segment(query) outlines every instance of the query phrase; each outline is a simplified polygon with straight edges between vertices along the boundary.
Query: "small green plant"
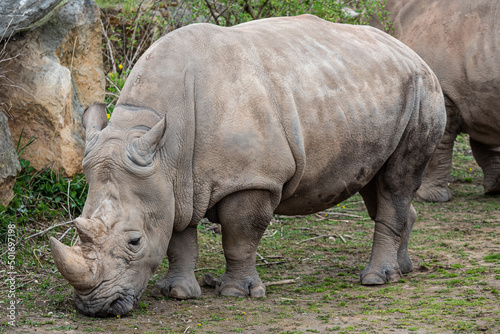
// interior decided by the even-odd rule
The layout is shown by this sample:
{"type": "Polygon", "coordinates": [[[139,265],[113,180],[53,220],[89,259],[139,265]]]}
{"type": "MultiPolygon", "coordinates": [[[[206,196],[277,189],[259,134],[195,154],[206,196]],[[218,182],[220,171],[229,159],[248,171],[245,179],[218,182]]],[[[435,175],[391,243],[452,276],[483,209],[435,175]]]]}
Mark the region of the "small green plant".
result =
{"type": "MultiPolygon", "coordinates": [[[[0,239],[5,240],[7,231],[8,224],[25,225],[32,223],[40,223],[54,221],[66,217],[72,218],[80,215],[87,196],[87,184],[83,174],[75,175],[71,177],[65,177],[61,174],[54,171],[47,167],[39,171],[35,170],[26,159],[20,159],[21,171],[13,188],[14,197],[7,207],[0,205],[0,239]]],[[[22,131],[17,146],[18,156],[21,156],[26,147],[33,143],[36,138],[30,138],[27,143],[22,148],[20,145],[23,133],[22,131]]]]}
{"type": "Polygon", "coordinates": [[[20,159],[22,170],[13,189],[15,196],[7,208],[1,206],[0,221],[4,224],[9,222],[26,223],[34,221],[43,222],[58,219],[64,216],[75,217],[80,214],[86,199],[87,184],[83,175],[76,175],[68,178],[47,168],[40,171],[35,171],[28,160],[20,159]]]}
{"type": "Polygon", "coordinates": [[[123,70],[123,66],[121,64],[118,66],[119,72],[112,72],[107,74],[106,79],[108,83],[106,90],[105,102],[107,106],[107,110],[108,120],[111,116],[122,89],[129,74],[131,70],[123,70]]]}

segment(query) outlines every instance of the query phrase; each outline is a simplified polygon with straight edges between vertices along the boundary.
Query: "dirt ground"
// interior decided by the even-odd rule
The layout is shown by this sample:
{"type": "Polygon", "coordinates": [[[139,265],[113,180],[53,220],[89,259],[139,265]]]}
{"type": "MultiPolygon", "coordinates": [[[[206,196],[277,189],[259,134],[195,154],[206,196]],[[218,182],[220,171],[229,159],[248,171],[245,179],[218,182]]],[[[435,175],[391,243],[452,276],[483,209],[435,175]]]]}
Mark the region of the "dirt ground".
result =
{"type": "MultiPolygon", "coordinates": [[[[264,282],[269,283],[265,299],[231,298],[216,296],[212,288],[203,285],[201,299],[182,301],[167,299],[156,299],[151,296],[151,287],[167,270],[165,263],[154,276],[140,303],[129,315],[119,318],[91,319],[75,312],[70,287],[54,268],[49,255],[44,259],[54,273],[47,279],[44,271],[35,272],[40,281],[21,287],[21,299],[18,305],[17,327],[8,327],[3,321],[0,331],[14,333],[262,333],[462,333],[476,332],[500,333],[500,197],[484,197],[482,192],[480,172],[474,162],[457,167],[451,188],[455,196],[451,202],[438,204],[414,203],[419,215],[412,234],[409,250],[415,269],[397,283],[366,288],[359,283],[359,274],[369,260],[374,223],[369,220],[359,195],[327,212],[305,217],[276,217],[259,246],[259,272],[264,282]],[[44,277],[49,284],[40,287],[44,277]]],[[[222,274],[224,265],[220,235],[204,224],[200,229],[200,259],[196,275],[201,282],[205,273],[222,274]]]]}

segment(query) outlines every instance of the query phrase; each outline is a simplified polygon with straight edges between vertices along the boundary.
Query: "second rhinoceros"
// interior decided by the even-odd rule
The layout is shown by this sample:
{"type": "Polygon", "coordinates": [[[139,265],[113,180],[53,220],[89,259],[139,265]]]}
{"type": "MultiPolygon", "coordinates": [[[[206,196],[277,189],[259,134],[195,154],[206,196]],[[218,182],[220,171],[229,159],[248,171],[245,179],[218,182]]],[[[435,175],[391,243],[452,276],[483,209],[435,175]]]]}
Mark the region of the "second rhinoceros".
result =
{"type": "Polygon", "coordinates": [[[430,0],[389,0],[386,7],[391,13],[390,17],[394,23],[395,36],[415,51],[431,68],[439,79],[445,98],[448,120],[444,136],[430,164],[426,178],[417,193],[418,198],[425,201],[444,202],[453,198],[448,183],[452,167],[452,155],[455,137],[461,132],[469,134],[472,152],[484,175],[484,193],[490,195],[500,194],[500,5],[500,1],[482,0],[456,0],[452,1],[430,0]]]}
{"type": "Polygon", "coordinates": [[[313,213],[330,207],[360,192],[375,223],[373,247],[370,261],[361,274],[361,284],[372,285],[392,282],[413,269],[406,247],[416,214],[411,202],[421,182],[428,162],[443,133],[446,120],[443,97],[437,79],[425,63],[410,49],[390,36],[373,28],[334,24],[309,15],[290,18],[265,19],[227,28],[206,24],[197,24],[176,30],[157,41],[139,60],[130,74],[109,122],[103,105],[93,105],[86,110],[83,120],[86,130],[86,149],[83,167],[90,187],[82,216],[74,221],[81,241],[69,248],[52,237],[51,248],[58,269],[74,288],[76,308],[90,316],[122,315],[130,311],[145,289],[150,278],[167,254],[169,263],[168,275],[154,285],[153,294],[183,299],[199,297],[201,293],[194,271],[198,255],[196,224],[204,217],[221,224],[226,271],[217,282],[216,293],[223,295],[263,297],[266,289],[256,270],[255,262],[257,246],[274,213],[289,215],[313,213]]]}

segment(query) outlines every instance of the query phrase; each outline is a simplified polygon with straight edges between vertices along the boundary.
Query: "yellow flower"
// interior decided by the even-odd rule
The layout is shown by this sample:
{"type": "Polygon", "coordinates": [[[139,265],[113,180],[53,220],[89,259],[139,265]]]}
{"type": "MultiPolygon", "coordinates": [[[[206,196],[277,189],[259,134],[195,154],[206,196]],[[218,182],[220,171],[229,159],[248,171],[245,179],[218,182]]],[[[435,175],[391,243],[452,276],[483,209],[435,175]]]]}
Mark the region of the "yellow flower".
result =
{"type": "Polygon", "coordinates": [[[469,168],[469,171],[472,171],[472,168],[469,168]]]}
{"type": "Polygon", "coordinates": [[[115,316],[118,318],[120,318],[120,315],[115,316]]]}
{"type": "Polygon", "coordinates": [[[343,206],[340,208],[344,209],[347,207],[343,206]]]}
{"type": "Polygon", "coordinates": [[[199,326],[201,327],[201,324],[199,322],[198,325],[199,326]]]}
{"type": "Polygon", "coordinates": [[[109,120],[111,116],[110,114],[107,114],[107,119],[109,120]]]}
{"type": "Polygon", "coordinates": [[[122,69],[123,67],[120,63],[118,66],[119,69],[122,69]]]}

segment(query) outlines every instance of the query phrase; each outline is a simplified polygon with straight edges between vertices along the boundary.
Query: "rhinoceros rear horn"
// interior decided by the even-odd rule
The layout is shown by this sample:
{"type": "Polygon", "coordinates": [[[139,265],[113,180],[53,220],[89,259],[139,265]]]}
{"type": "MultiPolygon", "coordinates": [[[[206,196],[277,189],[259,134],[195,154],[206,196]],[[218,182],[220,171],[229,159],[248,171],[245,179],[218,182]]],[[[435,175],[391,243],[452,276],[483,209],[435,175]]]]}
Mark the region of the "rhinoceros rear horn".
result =
{"type": "Polygon", "coordinates": [[[107,228],[104,224],[99,221],[92,221],[79,217],[74,220],[74,224],[78,232],[79,237],[82,242],[94,242],[98,241],[98,238],[105,236],[107,232],[107,228]]]}
{"type": "Polygon", "coordinates": [[[97,265],[95,262],[84,257],[80,248],[76,246],[72,247],[69,247],[63,244],[56,239],[52,237],[50,239],[50,246],[54,261],[59,271],[69,282],[74,288],[80,291],[87,291],[95,287],[98,283],[99,276],[97,272],[97,265]]]}
{"type": "Polygon", "coordinates": [[[146,133],[140,137],[132,139],[132,141],[126,146],[126,154],[131,161],[137,165],[142,166],[148,166],[152,164],[154,156],[157,150],[164,144],[167,127],[167,121],[166,116],[146,133]]]}

